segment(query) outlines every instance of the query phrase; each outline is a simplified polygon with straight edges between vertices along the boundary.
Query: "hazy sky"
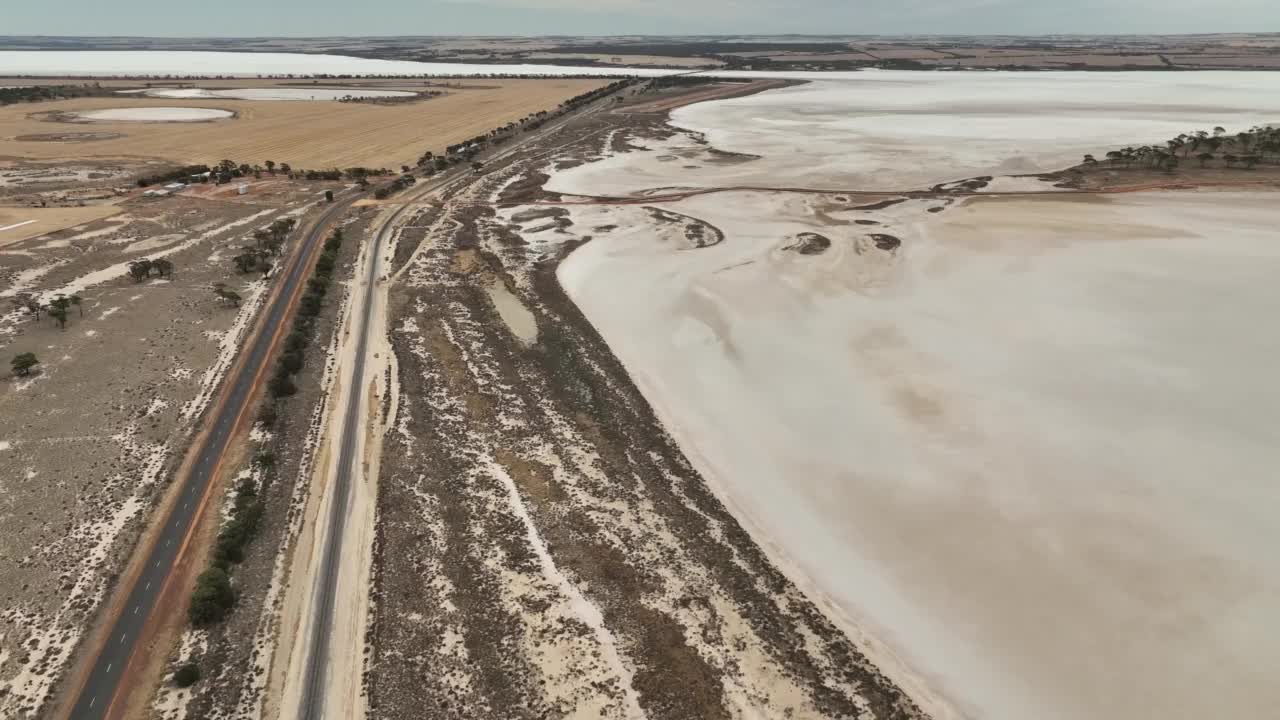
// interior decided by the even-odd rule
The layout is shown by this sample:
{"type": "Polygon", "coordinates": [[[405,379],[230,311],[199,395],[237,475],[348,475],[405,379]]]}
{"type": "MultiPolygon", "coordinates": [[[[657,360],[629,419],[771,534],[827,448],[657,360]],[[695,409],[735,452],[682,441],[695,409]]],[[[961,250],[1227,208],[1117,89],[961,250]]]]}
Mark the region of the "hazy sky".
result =
{"type": "Polygon", "coordinates": [[[968,33],[1179,33],[1183,32],[1280,31],[1280,0],[291,0],[46,0],[39,2],[0,0],[0,34],[204,36],[506,34],[532,34],[913,33],[947,34],[968,33]]]}

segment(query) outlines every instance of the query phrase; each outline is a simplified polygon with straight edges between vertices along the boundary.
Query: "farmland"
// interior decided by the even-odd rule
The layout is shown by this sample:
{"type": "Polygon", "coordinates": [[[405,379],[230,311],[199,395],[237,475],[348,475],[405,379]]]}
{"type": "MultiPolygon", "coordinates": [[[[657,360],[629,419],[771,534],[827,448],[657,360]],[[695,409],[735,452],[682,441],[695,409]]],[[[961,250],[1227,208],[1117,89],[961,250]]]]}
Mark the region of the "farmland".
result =
{"type": "Polygon", "coordinates": [[[248,101],[227,99],[205,100],[142,99],[125,96],[6,106],[0,112],[0,155],[42,160],[64,157],[70,153],[65,143],[16,139],[53,133],[90,130],[104,134],[108,139],[76,143],[74,153],[77,158],[155,158],[184,163],[215,163],[225,158],[286,161],[295,167],[318,168],[359,166],[396,168],[413,163],[425,150],[437,150],[538,111],[553,108],[562,101],[603,85],[601,80],[553,79],[455,82],[445,95],[418,102],[389,105],[355,103],[248,101]],[[98,122],[88,125],[48,122],[31,114],[74,113],[125,107],[172,107],[177,104],[187,107],[224,109],[236,113],[234,120],[193,124],[153,124],[98,122]]]}

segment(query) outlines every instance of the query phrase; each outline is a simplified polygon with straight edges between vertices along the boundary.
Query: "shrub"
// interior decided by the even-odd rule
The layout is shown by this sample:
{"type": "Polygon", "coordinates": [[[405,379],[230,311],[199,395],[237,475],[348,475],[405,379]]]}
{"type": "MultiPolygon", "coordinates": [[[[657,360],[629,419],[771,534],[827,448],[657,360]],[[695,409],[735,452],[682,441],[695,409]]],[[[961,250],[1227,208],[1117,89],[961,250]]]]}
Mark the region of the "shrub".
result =
{"type": "Polygon", "coordinates": [[[188,662],[177,669],[173,676],[173,682],[176,687],[183,688],[190,687],[200,680],[201,674],[198,665],[193,662],[188,662]]]}
{"type": "Polygon", "coordinates": [[[296,374],[303,368],[303,355],[299,352],[289,352],[282,355],[280,359],[280,366],[286,371],[291,374],[296,374]]]}
{"type": "Polygon", "coordinates": [[[235,595],[226,572],[217,566],[204,571],[198,578],[189,609],[189,617],[193,625],[205,626],[219,622],[224,619],[228,611],[235,605],[235,595]]]}
{"type": "Polygon", "coordinates": [[[303,297],[299,308],[299,312],[302,316],[309,317],[313,317],[318,315],[322,309],[323,303],[322,298],[309,294],[303,297]]]}
{"type": "Polygon", "coordinates": [[[277,398],[288,397],[297,393],[297,388],[291,377],[288,373],[278,373],[272,380],[269,385],[269,389],[273,396],[277,398]]]}
{"type": "Polygon", "coordinates": [[[300,351],[304,349],[308,346],[309,342],[307,335],[295,329],[286,339],[285,347],[286,351],[300,351]]]}
{"type": "Polygon", "coordinates": [[[266,427],[273,427],[278,419],[278,414],[274,405],[270,404],[266,404],[261,409],[258,416],[258,420],[266,427]]]}

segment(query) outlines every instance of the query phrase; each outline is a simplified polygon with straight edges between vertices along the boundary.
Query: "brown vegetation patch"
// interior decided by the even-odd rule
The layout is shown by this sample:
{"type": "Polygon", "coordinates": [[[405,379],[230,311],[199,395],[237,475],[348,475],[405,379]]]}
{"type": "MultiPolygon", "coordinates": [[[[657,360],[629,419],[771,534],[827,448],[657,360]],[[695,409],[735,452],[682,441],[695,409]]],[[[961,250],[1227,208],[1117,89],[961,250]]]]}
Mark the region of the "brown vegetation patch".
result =
{"type": "Polygon", "coordinates": [[[73,132],[69,133],[41,133],[21,135],[13,139],[18,142],[80,143],[87,142],[94,142],[117,139],[126,137],[124,133],[104,132],[73,132]]]}
{"type": "Polygon", "coordinates": [[[783,250],[794,252],[804,255],[817,255],[825,252],[831,247],[831,240],[825,236],[815,233],[801,233],[797,237],[795,242],[784,247],[783,250]]]}
{"type": "Polygon", "coordinates": [[[892,235],[876,233],[869,236],[873,241],[878,249],[888,251],[892,251],[901,246],[901,240],[892,235]]]}

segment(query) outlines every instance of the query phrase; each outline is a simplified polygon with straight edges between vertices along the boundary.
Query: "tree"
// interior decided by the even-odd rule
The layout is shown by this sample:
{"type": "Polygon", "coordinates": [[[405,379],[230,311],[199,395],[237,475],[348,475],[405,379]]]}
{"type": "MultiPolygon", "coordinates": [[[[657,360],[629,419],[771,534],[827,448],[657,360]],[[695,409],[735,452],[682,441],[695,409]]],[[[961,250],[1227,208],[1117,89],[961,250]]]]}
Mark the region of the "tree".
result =
{"type": "Polygon", "coordinates": [[[228,611],[235,605],[235,594],[227,574],[224,570],[214,567],[201,573],[196,582],[189,609],[189,618],[195,626],[205,626],[219,622],[224,619],[228,611]]]}
{"type": "Polygon", "coordinates": [[[325,193],[326,202],[330,203],[334,202],[334,194],[332,190],[326,190],[325,193]]]}
{"type": "Polygon", "coordinates": [[[1200,167],[1206,167],[1208,161],[1213,159],[1214,155],[1209,152],[1203,152],[1199,154],[1198,153],[1197,158],[1200,162],[1200,167]]]}
{"type": "Polygon", "coordinates": [[[246,252],[233,257],[232,259],[238,271],[242,274],[247,273],[256,268],[258,261],[257,255],[251,252],[246,252]]]}
{"type": "Polygon", "coordinates": [[[144,259],[132,262],[128,265],[128,272],[136,284],[148,278],[153,265],[152,261],[148,259],[144,259]]]}
{"type": "Polygon", "coordinates": [[[23,377],[28,376],[33,368],[40,363],[34,353],[27,352],[15,356],[11,362],[13,373],[18,376],[23,377]]]}
{"type": "Polygon", "coordinates": [[[1083,158],[1083,163],[1089,166],[1093,166],[1097,164],[1096,158],[1091,154],[1085,154],[1083,158]]]}
{"type": "Polygon", "coordinates": [[[285,372],[281,372],[274,376],[269,385],[269,389],[273,397],[279,398],[292,396],[297,393],[297,388],[289,374],[285,372]]]}
{"type": "Polygon", "coordinates": [[[83,299],[78,294],[74,294],[69,299],[70,303],[78,309],[80,317],[83,317],[83,299]]]}
{"type": "Polygon", "coordinates": [[[216,283],[213,287],[213,292],[218,296],[220,300],[231,302],[235,307],[239,307],[241,297],[235,292],[227,288],[224,283],[216,283]]]}
{"type": "Polygon", "coordinates": [[[280,171],[288,176],[292,177],[293,173],[293,169],[289,163],[281,163],[279,167],[280,167],[280,171]]]}
{"type": "Polygon", "coordinates": [[[275,167],[276,169],[276,163],[271,160],[265,160],[264,164],[269,174],[274,175],[276,174],[275,167]]]}
{"type": "Polygon", "coordinates": [[[48,314],[56,321],[61,329],[65,329],[68,316],[66,308],[58,306],[51,305],[48,310],[48,314]]]}
{"type": "Polygon", "coordinates": [[[286,371],[292,374],[298,373],[303,368],[303,357],[301,352],[297,351],[292,351],[282,355],[280,359],[280,366],[286,371]]]}
{"type": "Polygon", "coordinates": [[[178,668],[173,675],[173,682],[176,687],[181,688],[186,688],[190,687],[200,680],[201,674],[198,665],[193,662],[188,662],[178,668]]]}

